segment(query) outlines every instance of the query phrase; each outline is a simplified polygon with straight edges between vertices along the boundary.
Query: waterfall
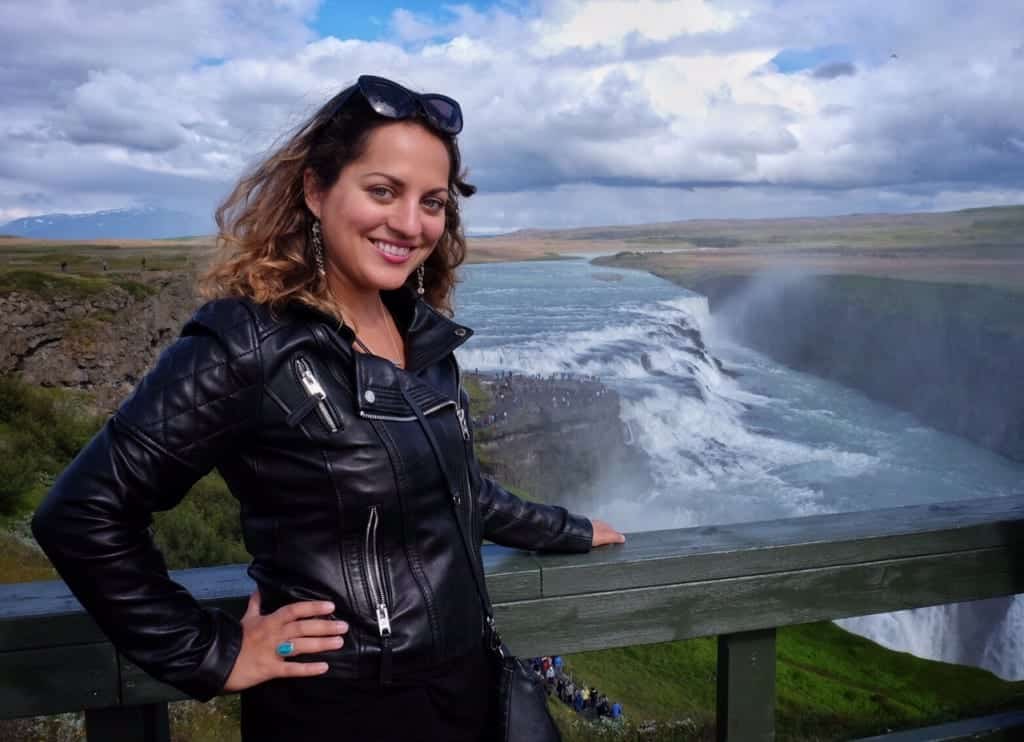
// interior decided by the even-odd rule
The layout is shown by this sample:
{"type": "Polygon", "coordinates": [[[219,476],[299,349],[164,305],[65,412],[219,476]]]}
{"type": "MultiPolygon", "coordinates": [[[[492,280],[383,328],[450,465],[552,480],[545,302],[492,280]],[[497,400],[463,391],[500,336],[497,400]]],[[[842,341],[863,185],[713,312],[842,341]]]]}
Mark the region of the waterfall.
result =
{"type": "MultiPolygon", "coordinates": [[[[588,280],[588,266],[510,266],[478,268],[492,283],[478,284],[461,319],[477,329],[479,334],[457,352],[462,368],[546,376],[557,374],[596,376],[620,395],[620,416],[632,445],[641,447],[651,462],[654,488],[615,481],[596,489],[587,504],[590,512],[629,532],[852,511],[1017,492],[1024,468],[950,435],[928,429],[905,413],[880,405],[836,383],[790,370],[733,341],[710,314],[707,299],[650,276],[631,272],[611,289],[588,280]]],[[[840,625],[891,648],[930,658],[982,666],[1009,680],[1024,677],[1024,653],[1020,652],[1021,603],[1011,598],[842,620],[840,625]]]]}

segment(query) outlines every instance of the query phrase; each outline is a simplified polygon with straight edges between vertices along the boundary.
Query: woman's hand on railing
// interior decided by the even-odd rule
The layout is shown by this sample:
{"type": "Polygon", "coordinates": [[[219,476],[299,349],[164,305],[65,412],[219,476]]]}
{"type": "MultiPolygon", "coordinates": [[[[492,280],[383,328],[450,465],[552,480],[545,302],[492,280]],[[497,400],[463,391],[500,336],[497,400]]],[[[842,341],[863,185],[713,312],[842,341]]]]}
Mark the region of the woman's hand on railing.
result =
{"type": "Polygon", "coordinates": [[[260,614],[260,596],[257,590],[250,595],[246,612],[241,620],[243,631],[242,647],[224,688],[225,693],[240,691],[271,679],[281,677],[300,677],[324,674],[328,669],[327,662],[287,662],[286,657],[339,649],[343,644],[343,636],[348,630],[348,624],[343,621],[313,618],[333,612],[335,606],[331,602],[307,601],[288,604],[265,616],[260,614]]]}
{"type": "Polygon", "coordinates": [[[593,531],[592,546],[596,547],[609,544],[618,544],[625,543],[625,536],[616,530],[609,524],[601,520],[595,519],[591,519],[593,531]]]}

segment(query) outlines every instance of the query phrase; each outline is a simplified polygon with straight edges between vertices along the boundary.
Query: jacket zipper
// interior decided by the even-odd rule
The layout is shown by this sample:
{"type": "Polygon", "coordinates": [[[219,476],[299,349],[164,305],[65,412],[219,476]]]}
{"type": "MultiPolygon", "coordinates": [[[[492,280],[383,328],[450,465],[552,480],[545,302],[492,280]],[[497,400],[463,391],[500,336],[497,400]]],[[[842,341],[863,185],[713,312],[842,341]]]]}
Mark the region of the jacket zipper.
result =
{"type": "Polygon", "coordinates": [[[379,634],[381,638],[382,655],[381,666],[381,683],[390,682],[391,670],[391,626],[384,571],[377,548],[377,532],[380,520],[377,505],[371,505],[367,524],[365,542],[365,555],[368,579],[371,595],[375,610],[379,634]]]}
{"type": "Polygon", "coordinates": [[[297,357],[294,362],[296,372],[301,383],[309,396],[318,399],[316,408],[322,421],[331,434],[338,430],[338,426],[333,417],[327,404],[327,398],[322,386],[314,373],[310,364],[302,357],[297,357]]]}
{"type": "Polygon", "coordinates": [[[463,385],[461,370],[452,357],[452,363],[456,373],[457,385],[457,393],[455,403],[457,416],[464,441],[467,442],[471,439],[467,421],[466,412],[462,407],[463,385]]]}
{"type": "MultiPolygon", "coordinates": [[[[463,392],[463,383],[461,370],[452,355],[452,364],[456,374],[457,384],[456,411],[462,434],[464,443],[463,447],[465,464],[464,469],[464,478],[467,498],[472,498],[472,488],[470,475],[471,449],[471,438],[465,411],[462,406],[463,392]]],[[[484,634],[493,649],[496,649],[500,657],[504,660],[505,656],[500,638],[495,627],[493,616],[485,611],[485,619],[484,634]]],[[[478,540],[476,519],[477,509],[471,499],[469,510],[469,532],[474,544],[478,540]]],[[[481,572],[483,566],[481,560],[481,572]]],[[[470,564],[471,569],[475,568],[470,564]]]]}
{"type": "MultiPolygon", "coordinates": [[[[373,414],[360,410],[359,414],[361,418],[368,419],[389,421],[410,422],[418,419],[415,415],[406,416],[373,414]]],[[[457,407],[456,403],[452,401],[445,401],[423,411],[423,415],[429,415],[445,407],[450,406],[457,407]]]]}
{"type": "Polygon", "coordinates": [[[457,404],[456,409],[456,413],[460,426],[463,438],[463,440],[468,442],[470,440],[470,436],[465,412],[461,406],[457,404]]]}
{"type": "MultiPolygon", "coordinates": [[[[456,373],[457,383],[457,391],[455,404],[456,414],[458,420],[464,443],[464,457],[465,461],[464,476],[467,497],[471,496],[471,484],[469,474],[469,454],[466,450],[466,445],[470,440],[470,434],[465,410],[462,407],[463,384],[461,371],[453,356],[452,363],[456,373]]],[[[457,497],[455,501],[455,505],[459,505],[461,498],[457,497]]]]}

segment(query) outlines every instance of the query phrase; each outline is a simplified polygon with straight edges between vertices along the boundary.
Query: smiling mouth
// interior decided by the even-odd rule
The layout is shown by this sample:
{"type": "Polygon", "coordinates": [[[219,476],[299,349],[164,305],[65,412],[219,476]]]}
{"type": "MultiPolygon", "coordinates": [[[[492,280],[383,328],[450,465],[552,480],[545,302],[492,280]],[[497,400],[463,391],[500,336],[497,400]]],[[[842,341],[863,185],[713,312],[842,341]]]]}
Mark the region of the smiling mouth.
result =
{"type": "Polygon", "coordinates": [[[378,250],[386,256],[395,259],[405,259],[411,254],[412,248],[399,246],[388,242],[377,240],[371,240],[378,250]]]}

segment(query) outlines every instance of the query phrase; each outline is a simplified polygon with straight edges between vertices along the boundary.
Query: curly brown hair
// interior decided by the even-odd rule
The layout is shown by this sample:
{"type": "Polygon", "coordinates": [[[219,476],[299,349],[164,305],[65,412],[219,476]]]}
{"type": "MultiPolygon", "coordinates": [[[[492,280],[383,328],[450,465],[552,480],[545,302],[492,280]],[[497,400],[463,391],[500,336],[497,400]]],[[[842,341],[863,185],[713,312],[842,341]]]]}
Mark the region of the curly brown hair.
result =
{"type": "MultiPolygon", "coordinates": [[[[325,279],[317,273],[310,234],[314,218],[306,205],[303,186],[304,173],[310,169],[322,189],[327,190],[336,182],[342,169],[365,152],[371,132],[394,120],[378,115],[360,95],[353,96],[340,112],[333,113],[345,89],[332,98],[239,182],[216,210],[218,255],[200,280],[200,293],[207,298],[243,296],[276,309],[295,300],[336,316],[325,279]]],[[[476,189],[465,180],[457,139],[433,129],[420,113],[414,120],[440,139],[446,145],[450,162],[444,232],[424,266],[424,299],[438,310],[451,314],[451,296],[456,280],[456,269],[465,259],[466,243],[461,224],[459,197],[472,195],[476,189]]]]}

